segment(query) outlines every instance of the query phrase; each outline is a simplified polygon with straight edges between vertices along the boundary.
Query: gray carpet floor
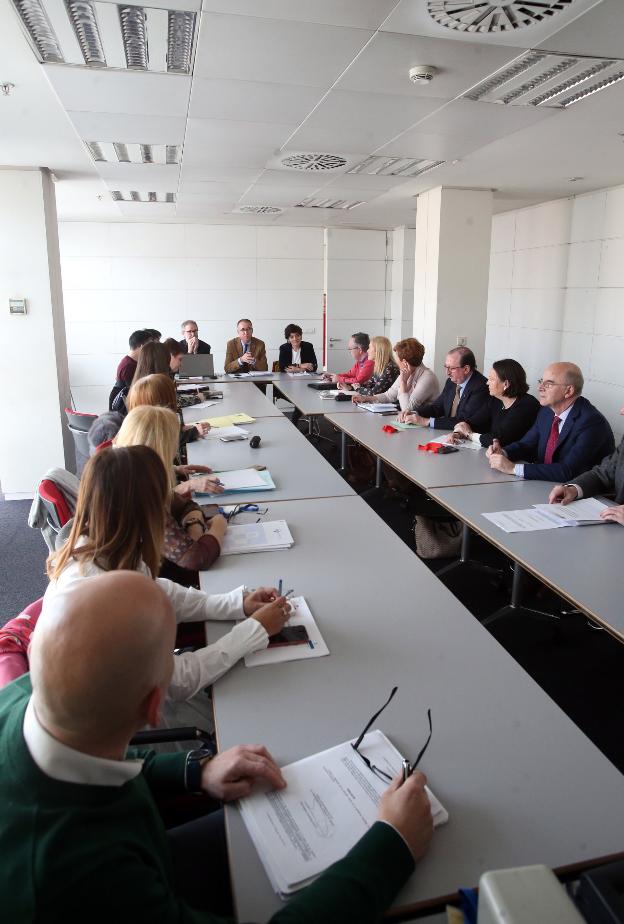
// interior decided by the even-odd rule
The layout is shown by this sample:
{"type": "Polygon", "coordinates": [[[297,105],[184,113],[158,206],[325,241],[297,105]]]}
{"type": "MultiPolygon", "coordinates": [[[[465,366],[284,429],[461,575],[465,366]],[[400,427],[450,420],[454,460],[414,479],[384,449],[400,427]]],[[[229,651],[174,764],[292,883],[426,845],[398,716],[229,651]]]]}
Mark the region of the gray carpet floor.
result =
{"type": "Polygon", "coordinates": [[[0,626],[17,614],[27,605],[43,595],[48,583],[45,571],[45,566],[48,550],[40,531],[31,529],[26,525],[31,503],[28,499],[27,500],[0,501],[0,626]]]}

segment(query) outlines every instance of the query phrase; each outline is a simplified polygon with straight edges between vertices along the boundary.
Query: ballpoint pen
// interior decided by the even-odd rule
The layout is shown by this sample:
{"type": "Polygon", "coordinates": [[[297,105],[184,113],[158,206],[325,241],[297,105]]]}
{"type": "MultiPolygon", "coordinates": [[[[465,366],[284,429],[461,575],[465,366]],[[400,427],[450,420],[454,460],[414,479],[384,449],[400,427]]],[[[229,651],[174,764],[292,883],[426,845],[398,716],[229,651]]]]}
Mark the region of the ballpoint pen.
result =
{"type": "Polygon", "coordinates": [[[409,760],[403,758],[402,763],[402,767],[403,783],[405,783],[412,773],[411,765],[409,760]]]}

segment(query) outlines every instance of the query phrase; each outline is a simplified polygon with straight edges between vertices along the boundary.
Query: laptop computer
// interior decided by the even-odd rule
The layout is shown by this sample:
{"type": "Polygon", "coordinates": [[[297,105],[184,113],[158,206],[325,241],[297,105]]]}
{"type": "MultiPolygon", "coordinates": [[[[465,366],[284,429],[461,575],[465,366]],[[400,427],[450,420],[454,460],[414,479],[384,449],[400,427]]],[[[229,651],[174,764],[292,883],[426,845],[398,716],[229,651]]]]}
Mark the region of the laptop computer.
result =
{"type": "Polygon", "coordinates": [[[179,379],[194,377],[214,377],[214,358],[212,354],[187,354],[182,357],[179,373],[179,379]]]}

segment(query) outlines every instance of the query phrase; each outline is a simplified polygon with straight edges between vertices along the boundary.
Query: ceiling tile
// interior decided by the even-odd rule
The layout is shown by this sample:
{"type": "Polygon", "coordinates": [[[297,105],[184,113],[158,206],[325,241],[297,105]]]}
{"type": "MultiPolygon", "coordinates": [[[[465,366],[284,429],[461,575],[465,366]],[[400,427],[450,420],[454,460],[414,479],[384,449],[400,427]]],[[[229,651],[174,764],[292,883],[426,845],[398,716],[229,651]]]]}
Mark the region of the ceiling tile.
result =
{"type": "Polygon", "coordinates": [[[372,33],[365,30],[237,16],[203,13],[195,65],[195,75],[204,78],[224,78],[329,88],[369,39],[372,33]]]}
{"type": "Polygon", "coordinates": [[[262,205],[274,206],[283,208],[294,207],[304,198],[315,193],[310,188],[292,187],[274,187],[253,185],[240,200],[240,204],[261,206],[262,205]]]}
{"type": "Polygon", "coordinates": [[[72,68],[59,65],[48,65],[44,68],[50,81],[67,110],[90,112],[123,113],[162,116],[186,116],[191,82],[189,77],[178,75],[154,74],[125,71],[109,71],[84,68],[72,68]]]}
{"type": "Polygon", "coordinates": [[[222,164],[234,167],[261,168],[293,130],[293,126],[287,126],[264,123],[229,122],[222,120],[189,119],[184,150],[184,167],[206,167],[212,164],[222,164]]]}
{"type": "Polygon", "coordinates": [[[193,82],[189,115],[195,118],[227,119],[254,122],[290,123],[297,124],[302,121],[321,98],[323,91],[318,88],[238,80],[206,79],[195,77],[193,82]]]}
{"type": "Polygon", "coordinates": [[[262,172],[256,181],[256,186],[269,186],[286,188],[297,187],[303,190],[317,189],[326,182],[330,174],[321,172],[308,172],[301,170],[287,169],[275,170],[267,169],[262,172]]]}
{"type": "Polygon", "coordinates": [[[396,0],[299,0],[295,3],[290,0],[263,0],[262,5],[256,0],[205,0],[203,6],[204,12],[216,12],[313,23],[319,23],[370,29],[378,28],[396,4],[396,0]]]}
{"type": "Polygon", "coordinates": [[[142,186],[149,185],[150,189],[157,188],[150,184],[157,184],[158,188],[165,188],[169,191],[175,191],[178,185],[179,173],[179,165],[173,165],[110,163],[98,162],[97,167],[100,176],[109,183],[118,183],[136,188],[133,184],[138,183],[142,186]]]}
{"type": "Polygon", "coordinates": [[[68,115],[81,138],[87,140],[132,143],[171,144],[183,144],[185,129],[185,118],[180,118],[117,114],[68,111],[68,115]]]}
{"type": "Polygon", "coordinates": [[[234,182],[249,186],[261,173],[260,169],[247,168],[228,165],[206,165],[202,167],[191,166],[183,159],[181,171],[182,181],[185,185],[201,187],[202,183],[221,182],[234,182]]]}
{"type": "Polygon", "coordinates": [[[443,101],[431,98],[410,100],[401,95],[394,95],[335,90],[331,92],[321,105],[288,142],[289,148],[340,153],[349,152],[363,152],[372,153],[379,147],[389,142],[393,137],[427,116],[443,105],[443,101]]]}
{"type": "Polygon", "coordinates": [[[413,98],[434,97],[442,99],[451,99],[468,89],[517,56],[519,52],[517,48],[476,43],[458,43],[451,40],[381,32],[376,35],[368,46],[354,62],[338,84],[338,89],[400,94],[413,98]],[[439,69],[433,80],[425,84],[414,84],[409,77],[409,69],[417,65],[432,65],[439,69]]]}
{"type": "Polygon", "coordinates": [[[587,55],[624,57],[624,45],[622,39],[624,32],[624,4],[619,0],[603,0],[599,4],[543,42],[538,47],[544,47],[549,50],[567,53],[582,53],[587,55]]]}

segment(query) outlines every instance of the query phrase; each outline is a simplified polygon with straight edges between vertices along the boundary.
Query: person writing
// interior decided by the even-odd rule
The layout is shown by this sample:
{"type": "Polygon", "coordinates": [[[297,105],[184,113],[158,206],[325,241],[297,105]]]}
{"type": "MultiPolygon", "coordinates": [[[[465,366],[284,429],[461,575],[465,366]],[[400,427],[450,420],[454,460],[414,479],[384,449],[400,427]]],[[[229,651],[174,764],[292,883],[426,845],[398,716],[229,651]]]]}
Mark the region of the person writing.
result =
{"type": "MultiPolygon", "coordinates": [[[[160,924],[183,920],[189,924],[227,924],[233,915],[222,811],[215,812],[166,832],[155,802],[159,795],[201,791],[227,803],[249,794],[257,784],[279,791],[286,783],[272,755],[261,744],[241,744],[214,756],[201,750],[158,755],[148,750],[128,749],[129,740],[142,726],[159,724],[159,712],[171,679],[175,621],[169,597],[145,575],[120,571],[95,577],[58,596],[40,617],[30,651],[31,672],[0,691],[0,858],[0,884],[6,921],[38,920],[43,924],[81,920],[87,907],[89,919],[98,922],[134,920],[160,924]]],[[[360,924],[377,923],[426,851],[434,832],[424,775],[416,771],[404,784],[396,778],[379,800],[378,820],[345,857],[270,917],[271,924],[356,921],[360,924]]]]}
{"type": "Polygon", "coordinates": [[[249,319],[240,319],[237,325],[237,337],[229,341],[226,346],[225,373],[249,372],[250,370],[263,371],[268,370],[265,345],[263,341],[253,337],[253,325],[249,319]]]}
{"type": "MultiPolygon", "coordinates": [[[[614,522],[624,525],[624,437],[617,448],[591,469],[575,477],[570,483],[556,485],[549,494],[549,504],[559,503],[566,505],[575,500],[600,494],[614,494],[615,505],[608,507],[599,514],[605,521],[614,522]]],[[[620,415],[624,416],[624,406],[620,411],[620,415]]]]}
{"type": "MultiPolygon", "coordinates": [[[[369,384],[361,387],[353,399],[354,403],[399,403],[401,409],[398,418],[400,422],[404,420],[406,413],[414,411],[421,405],[434,399],[440,389],[436,375],[423,364],[425,348],[416,338],[407,338],[396,343],[394,349],[398,365],[394,367],[397,373],[391,385],[384,390],[368,392],[369,384]]],[[[373,340],[380,339],[386,340],[386,338],[373,338],[373,340]]]]}
{"type": "Polygon", "coordinates": [[[585,382],[580,368],[573,363],[559,362],[548,366],[539,382],[539,402],[541,406],[533,425],[520,439],[509,444],[503,449],[496,440],[488,449],[486,453],[492,468],[517,477],[532,480],[561,481],[574,477],[599,462],[614,449],[614,440],[611,428],[602,414],[581,394],[585,382]]]}
{"type": "Polygon", "coordinates": [[[501,447],[521,438],[530,428],[534,422],[540,406],[536,398],[529,394],[525,370],[515,359],[505,359],[494,362],[487,380],[490,400],[471,420],[460,421],[456,424],[453,432],[447,440],[451,443],[458,443],[464,440],[470,440],[487,449],[496,439],[501,447]]]}
{"type": "Polygon", "coordinates": [[[340,386],[357,384],[361,385],[369,381],[374,371],[374,362],[368,355],[370,340],[368,333],[358,332],[351,335],[348,345],[354,364],[348,372],[338,374],[325,372],[322,379],[336,383],[340,386]]]}
{"type": "Polygon", "coordinates": [[[317,361],[313,345],[302,340],[303,332],[300,326],[294,324],[290,324],[285,327],[284,335],[287,342],[280,346],[279,355],[279,367],[281,372],[290,371],[303,371],[314,372],[317,368],[317,361]]]}

